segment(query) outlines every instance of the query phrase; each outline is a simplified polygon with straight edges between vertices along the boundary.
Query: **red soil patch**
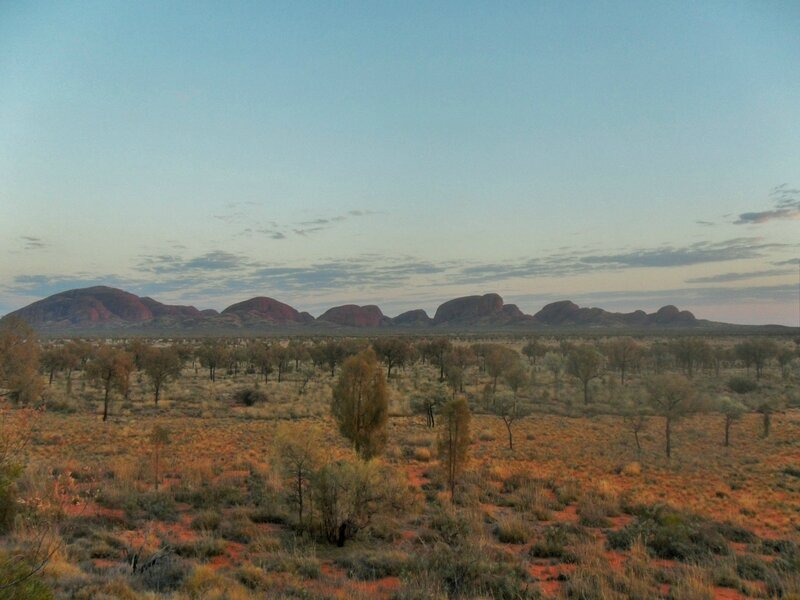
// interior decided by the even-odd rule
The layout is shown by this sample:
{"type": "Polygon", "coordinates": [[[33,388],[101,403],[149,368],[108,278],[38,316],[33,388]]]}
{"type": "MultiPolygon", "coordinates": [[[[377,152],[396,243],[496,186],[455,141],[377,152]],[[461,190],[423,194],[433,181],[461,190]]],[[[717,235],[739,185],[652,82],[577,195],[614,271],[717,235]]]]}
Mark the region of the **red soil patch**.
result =
{"type": "Polygon", "coordinates": [[[746,596],[735,590],[728,588],[715,587],[714,590],[714,600],[747,600],[748,596],[746,596]]]}

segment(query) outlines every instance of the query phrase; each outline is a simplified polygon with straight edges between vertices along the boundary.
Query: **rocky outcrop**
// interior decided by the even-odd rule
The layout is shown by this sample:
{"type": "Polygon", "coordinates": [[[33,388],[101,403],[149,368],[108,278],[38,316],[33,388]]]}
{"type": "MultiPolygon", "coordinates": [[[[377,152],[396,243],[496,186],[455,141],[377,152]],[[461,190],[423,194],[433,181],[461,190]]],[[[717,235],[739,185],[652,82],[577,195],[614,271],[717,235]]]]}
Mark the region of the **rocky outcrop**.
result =
{"type": "Polygon", "coordinates": [[[149,321],[154,318],[153,312],[142,299],[135,295],[118,289],[104,286],[97,286],[88,288],[65,291],[35,302],[10,314],[22,318],[35,328],[52,326],[61,327],[96,327],[128,323],[140,323],[149,321]]]}
{"type": "Polygon", "coordinates": [[[635,326],[641,327],[678,325],[683,326],[693,326],[699,323],[692,313],[688,311],[679,311],[675,306],[667,306],[652,314],[648,314],[640,310],[629,313],[616,313],[597,308],[582,308],[570,301],[565,300],[548,304],[533,316],[533,320],[538,324],[554,327],[577,326],[600,327],[612,327],[635,326]]]}
{"type": "Polygon", "coordinates": [[[433,321],[423,309],[417,309],[413,310],[407,311],[391,319],[391,324],[395,326],[406,327],[426,327],[431,325],[433,321]]]}
{"type": "Polygon", "coordinates": [[[457,298],[446,302],[439,306],[433,319],[434,326],[501,326],[529,319],[514,305],[505,305],[501,296],[494,293],[457,298]]]}
{"type": "Polygon", "coordinates": [[[354,327],[358,328],[369,327],[371,328],[384,326],[390,324],[391,320],[383,314],[379,307],[372,305],[361,306],[351,304],[334,307],[328,310],[317,319],[318,322],[325,322],[347,327],[354,327]]]}
{"type": "Polygon", "coordinates": [[[288,305],[268,297],[253,297],[248,300],[231,305],[222,311],[221,316],[236,316],[246,323],[269,323],[278,325],[293,324],[305,324],[313,321],[314,317],[305,312],[300,312],[288,305]]]}

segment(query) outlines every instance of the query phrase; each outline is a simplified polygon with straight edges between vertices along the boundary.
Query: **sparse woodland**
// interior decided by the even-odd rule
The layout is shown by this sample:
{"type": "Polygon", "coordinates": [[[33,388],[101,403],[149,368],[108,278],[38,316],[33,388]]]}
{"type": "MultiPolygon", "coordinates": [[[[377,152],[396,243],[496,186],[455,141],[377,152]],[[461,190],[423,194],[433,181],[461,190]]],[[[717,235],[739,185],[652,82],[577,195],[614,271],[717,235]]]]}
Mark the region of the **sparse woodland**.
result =
{"type": "Polygon", "coordinates": [[[675,599],[800,598],[800,357],[797,340],[787,337],[459,337],[151,339],[39,339],[23,322],[11,322],[0,334],[0,599],[148,599],[363,598],[412,599],[473,598],[675,599]]]}

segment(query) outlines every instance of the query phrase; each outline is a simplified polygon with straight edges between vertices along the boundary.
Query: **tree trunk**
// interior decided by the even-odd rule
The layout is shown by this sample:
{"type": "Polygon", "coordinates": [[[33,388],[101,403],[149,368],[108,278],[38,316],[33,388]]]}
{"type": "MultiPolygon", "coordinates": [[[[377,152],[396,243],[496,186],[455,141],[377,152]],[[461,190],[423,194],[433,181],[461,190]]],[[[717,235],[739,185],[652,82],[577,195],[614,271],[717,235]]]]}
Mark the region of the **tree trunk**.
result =
{"type": "Polygon", "coordinates": [[[771,413],[767,412],[763,412],[763,430],[762,434],[763,438],[767,438],[769,436],[771,423],[771,413]]]}
{"type": "Polygon", "coordinates": [[[588,379],[584,381],[584,401],[585,405],[589,405],[589,391],[588,387],[589,385],[589,381],[588,379]]]}
{"type": "Polygon", "coordinates": [[[671,458],[671,421],[670,417],[666,417],[665,431],[666,445],[666,455],[668,459],[671,458]]]}
{"type": "Polygon", "coordinates": [[[110,384],[107,384],[105,388],[104,401],[103,422],[107,421],[108,411],[109,394],[110,388],[110,384]]]}
{"type": "Polygon", "coordinates": [[[725,424],[725,435],[724,446],[727,447],[729,446],[729,440],[730,436],[729,435],[731,424],[731,419],[728,417],[726,417],[725,424]]]}
{"type": "Polygon", "coordinates": [[[508,435],[509,449],[513,451],[513,442],[512,431],[511,422],[504,419],[504,422],[507,429],[508,435]]]}

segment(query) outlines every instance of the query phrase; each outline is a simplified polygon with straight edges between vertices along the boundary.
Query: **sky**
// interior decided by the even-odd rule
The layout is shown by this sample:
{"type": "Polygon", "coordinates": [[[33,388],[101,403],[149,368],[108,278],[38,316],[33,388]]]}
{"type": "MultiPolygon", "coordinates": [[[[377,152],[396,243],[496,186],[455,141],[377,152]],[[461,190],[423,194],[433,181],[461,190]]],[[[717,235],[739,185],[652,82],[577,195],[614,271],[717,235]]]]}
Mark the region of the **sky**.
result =
{"type": "Polygon", "coordinates": [[[166,302],[218,309],[253,296],[266,295],[317,315],[337,303],[378,304],[390,317],[414,307],[429,310],[455,296],[496,292],[531,315],[548,302],[564,299],[612,310],[656,309],[670,303],[704,318],[737,323],[799,325],[800,210],[800,2],[720,2],[211,2],[86,0],[75,2],[1,2],[0,19],[0,315],[59,291],[103,283],[166,302]]]}

